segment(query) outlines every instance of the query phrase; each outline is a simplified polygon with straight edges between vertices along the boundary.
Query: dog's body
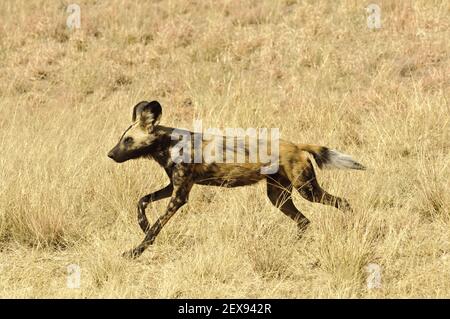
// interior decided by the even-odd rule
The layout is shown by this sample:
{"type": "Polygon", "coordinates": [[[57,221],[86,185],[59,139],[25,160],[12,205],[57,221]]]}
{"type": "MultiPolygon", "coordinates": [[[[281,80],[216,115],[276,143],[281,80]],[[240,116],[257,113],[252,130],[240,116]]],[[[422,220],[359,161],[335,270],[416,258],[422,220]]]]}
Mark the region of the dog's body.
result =
{"type": "Polygon", "coordinates": [[[253,149],[246,140],[238,148],[236,142],[230,152],[237,156],[241,155],[245,160],[239,163],[231,162],[208,162],[204,160],[198,161],[193,161],[199,149],[203,151],[209,146],[201,133],[195,133],[184,131],[185,135],[194,136],[191,142],[193,151],[188,161],[173,161],[173,151],[180,141],[173,138],[175,129],[179,133],[178,129],[158,125],[162,112],[161,106],[157,101],[140,103],[135,106],[133,112],[133,123],[122,136],[119,142],[110,152],[108,156],[117,162],[121,163],[131,159],[143,157],[153,158],[166,172],[170,180],[170,184],[164,188],[141,198],[138,204],[138,217],[139,225],[146,235],[144,241],[137,247],[124,255],[131,257],[137,257],[153,242],[162,228],[181,206],[187,202],[190,190],[194,184],[208,185],[226,187],[234,187],[250,185],[265,179],[267,184],[267,194],[272,204],[279,208],[282,212],[294,220],[302,232],[308,226],[309,220],[295,207],[291,196],[292,188],[297,189],[302,196],[310,201],[331,205],[342,210],[350,210],[350,206],[345,199],[333,196],[321,188],[317,181],[312,163],[307,154],[312,155],[319,167],[330,167],[350,169],[365,169],[362,165],[356,162],[349,156],[330,149],[326,147],[306,144],[295,144],[278,139],[279,153],[277,160],[278,168],[275,172],[264,174],[263,169],[267,163],[259,161],[247,161],[253,149]],[[147,204],[167,197],[171,198],[165,213],[150,228],[145,212],[147,204]],[[200,148],[194,148],[194,140],[200,140],[200,148]]]}

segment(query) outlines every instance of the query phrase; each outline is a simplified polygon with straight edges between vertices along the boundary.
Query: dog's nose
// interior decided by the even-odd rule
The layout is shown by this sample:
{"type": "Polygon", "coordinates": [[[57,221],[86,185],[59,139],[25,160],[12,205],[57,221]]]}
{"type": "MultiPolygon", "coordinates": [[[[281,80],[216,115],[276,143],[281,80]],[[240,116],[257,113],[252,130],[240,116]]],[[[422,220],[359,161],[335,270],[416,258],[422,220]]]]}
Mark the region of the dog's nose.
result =
{"type": "Polygon", "coordinates": [[[107,156],[112,159],[113,159],[113,153],[114,152],[110,151],[107,156]]]}

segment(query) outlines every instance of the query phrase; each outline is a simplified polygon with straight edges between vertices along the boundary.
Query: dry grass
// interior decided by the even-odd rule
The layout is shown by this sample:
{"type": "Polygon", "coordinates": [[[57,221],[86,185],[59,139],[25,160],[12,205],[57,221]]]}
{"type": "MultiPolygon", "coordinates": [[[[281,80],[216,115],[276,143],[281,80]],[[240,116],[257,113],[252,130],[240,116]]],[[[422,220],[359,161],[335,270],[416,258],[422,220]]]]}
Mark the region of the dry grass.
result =
{"type": "MultiPolygon", "coordinates": [[[[81,1],[82,28],[72,32],[65,27],[67,1],[0,1],[0,297],[248,297],[450,297],[450,168],[449,102],[450,92],[450,7],[447,0],[379,1],[382,11],[382,29],[373,32],[366,27],[366,1],[227,1],[159,1],[155,2],[81,1]],[[346,216],[331,208],[307,202],[297,196],[294,201],[313,222],[303,240],[296,240],[295,225],[267,202],[264,185],[232,190],[195,186],[189,202],[164,229],[154,246],[136,261],[123,260],[119,255],[143,239],[136,220],[135,206],[139,197],[168,183],[162,170],[154,163],[143,160],[116,165],[105,156],[129,122],[131,107],[142,99],[159,99],[164,107],[163,124],[190,128],[194,118],[202,118],[205,127],[280,127],[284,139],[326,145],[346,151],[370,168],[365,172],[318,171],[323,188],[348,198],[356,212],[346,216]],[[382,266],[382,289],[367,290],[365,268],[370,262],[382,266]],[[66,267],[74,262],[82,268],[81,289],[66,288],[66,267]]],[[[164,210],[165,201],[149,207],[148,216],[153,219],[164,210]]]]}

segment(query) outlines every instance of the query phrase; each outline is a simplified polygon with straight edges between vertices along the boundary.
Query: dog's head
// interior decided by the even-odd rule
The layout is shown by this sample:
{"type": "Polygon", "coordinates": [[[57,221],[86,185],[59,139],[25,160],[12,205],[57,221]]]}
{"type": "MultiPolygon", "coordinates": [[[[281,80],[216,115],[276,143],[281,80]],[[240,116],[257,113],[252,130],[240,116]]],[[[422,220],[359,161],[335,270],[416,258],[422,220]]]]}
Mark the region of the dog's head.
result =
{"type": "Polygon", "coordinates": [[[133,109],[132,122],[131,126],[123,133],[118,143],[107,155],[117,163],[122,163],[128,160],[138,158],[147,155],[149,150],[157,140],[157,135],[155,131],[162,114],[162,106],[156,101],[149,102],[144,101],[137,104],[133,109]]]}

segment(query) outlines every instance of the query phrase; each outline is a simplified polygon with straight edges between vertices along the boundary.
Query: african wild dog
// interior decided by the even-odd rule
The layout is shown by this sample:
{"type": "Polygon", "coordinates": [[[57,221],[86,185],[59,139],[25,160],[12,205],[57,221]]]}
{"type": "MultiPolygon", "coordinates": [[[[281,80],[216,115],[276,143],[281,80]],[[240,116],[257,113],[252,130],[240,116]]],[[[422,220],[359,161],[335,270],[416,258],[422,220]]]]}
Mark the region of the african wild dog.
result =
{"type": "MultiPolygon", "coordinates": [[[[321,188],[316,178],[312,163],[307,154],[311,154],[320,168],[329,167],[351,169],[365,169],[349,156],[326,147],[307,144],[295,144],[279,139],[278,171],[270,174],[261,174],[261,169],[264,164],[260,162],[250,163],[224,163],[186,162],[174,161],[171,152],[179,141],[173,138],[173,132],[177,129],[158,125],[162,112],[161,105],[156,101],[148,102],[144,101],[139,103],[134,107],[131,126],[124,132],[117,145],[107,154],[110,158],[119,163],[142,157],[152,158],[164,169],[170,180],[170,184],[162,189],[141,198],[138,203],[138,220],[140,227],[145,234],[145,238],[141,244],[131,251],[124,253],[125,257],[137,257],[142,254],[147,247],[153,243],[156,237],[163,227],[176,212],[182,206],[188,201],[189,192],[194,184],[209,185],[231,187],[250,185],[262,180],[266,180],[267,186],[267,195],[271,203],[296,222],[300,231],[304,230],[310,222],[295,206],[291,197],[293,187],[305,198],[310,201],[330,205],[345,211],[351,210],[350,206],[344,198],[333,196],[321,188]],[[148,204],[169,197],[170,201],[164,214],[150,227],[145,211],[148,204]]],[[[248,155],[248,144],[245,144],[244,152],[248,155]]],[[[193,133],[194,135],[202,137],[202,133],[193,133]]],[[[205,144],[202,138],[201,147],[205,144]]]]}

